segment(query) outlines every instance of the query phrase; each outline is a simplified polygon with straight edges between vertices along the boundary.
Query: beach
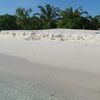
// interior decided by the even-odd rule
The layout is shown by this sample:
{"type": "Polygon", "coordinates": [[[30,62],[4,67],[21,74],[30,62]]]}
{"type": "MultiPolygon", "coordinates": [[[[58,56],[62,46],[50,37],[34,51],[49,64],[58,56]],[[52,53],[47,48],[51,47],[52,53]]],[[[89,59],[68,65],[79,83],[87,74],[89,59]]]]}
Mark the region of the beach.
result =
{"type": "Polygon", "coordinates": [[[0,99],[3,100],[99,100],[100,96],[100,60],[99,62],[100,56],[100,31],[83,30],[53,29],[51,30],[41,30],[21,31],[17,31],[19,30],[13,31],[1,31],[0,34],[0,99]]]}

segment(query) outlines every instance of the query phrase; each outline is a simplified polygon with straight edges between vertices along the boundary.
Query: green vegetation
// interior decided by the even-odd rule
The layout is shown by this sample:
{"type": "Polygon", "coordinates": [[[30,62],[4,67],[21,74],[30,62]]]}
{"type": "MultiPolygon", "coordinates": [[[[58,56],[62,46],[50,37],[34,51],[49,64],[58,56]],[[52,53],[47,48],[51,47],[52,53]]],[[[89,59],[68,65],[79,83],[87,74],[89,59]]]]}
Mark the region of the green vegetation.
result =
{"type": "Polygon", "coordinates": [[[34,16],[35,16],[39,19],[42,24],[42,28],[55,28],[58,26],[56,24],[58,18],[59,18],[58,14],[59,16],[59,10],[60,12],[59,8],[57,8],[53,6],[52,6],[49,4],[48,4],[46,5],[44,6],[46,7],[38,6],[39,10],[40,8],[40,13],[35,13],[34,16]]]}
{"type": "Polygon", "coordinates": [[[17,29],[21,30],[25,30],[42,29],[46,29],[57,28],[61,28],[78,29],[94,29],[96,30],[100,28],[100,15],[95,16],[93,17],[89,15],[87,11],[85,11],[80,7],[76,9],[71,8],[73,7],[67,8],[64,10],[60,10],[60,9],[49,4],[48,4],[43,7],[44,6],[39,6],[37,7],[41,10],[39,11],[41,12],[33,14],[31,8],[27,9],[23,8],[17,8],[16,10],[16,14],[14,15],[10,15],[8,14],[4,15],[0,15],[0,30],[17,30],[17,29]]]}

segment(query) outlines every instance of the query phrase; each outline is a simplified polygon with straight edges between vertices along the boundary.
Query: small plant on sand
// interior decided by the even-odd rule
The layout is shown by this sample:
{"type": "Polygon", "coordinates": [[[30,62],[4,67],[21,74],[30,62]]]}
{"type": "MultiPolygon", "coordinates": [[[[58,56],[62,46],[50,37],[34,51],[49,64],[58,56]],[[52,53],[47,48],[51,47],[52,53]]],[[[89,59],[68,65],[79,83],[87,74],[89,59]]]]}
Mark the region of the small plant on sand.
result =
{"type": "Polygon", "coordinates": [[[24,36],[27,34],[24,32],[23,35],[24,36]]]}
{"type": "Polygon", "coordinates": [[[16,34],[17,33],[12,33],[13,38],[15,38],[16,34]]]}
{"type": "Polygon", "coordinates": [[[61,37],[60,40],[63,41],[65,40],[64,37],[61,37]]]}
{"type": "Polygon", "coordinates": [[[54,37],[53,33],[50,40],[55,40],[55,35],[54,37]]]}

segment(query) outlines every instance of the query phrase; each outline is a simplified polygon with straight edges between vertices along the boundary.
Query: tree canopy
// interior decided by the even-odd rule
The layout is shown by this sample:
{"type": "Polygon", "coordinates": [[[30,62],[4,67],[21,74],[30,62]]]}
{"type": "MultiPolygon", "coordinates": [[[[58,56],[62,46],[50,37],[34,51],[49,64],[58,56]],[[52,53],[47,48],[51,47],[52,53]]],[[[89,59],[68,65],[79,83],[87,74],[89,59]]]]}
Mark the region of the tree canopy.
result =
{"type": "Polygon", "coordinates": [[[0,30],[25,30],[42,29],[46,29],[57,28],[61,28],[78,29],[100,29],[100,15],[92,16],[89,15],[87,11],[84,11],[81,7],[74,9],[71,7],[67,8],[64,10],[60,10],[60,8],[54,6],[49,4],[47,4],[44,6],[39,5],[38,7],[40,11],[36,13],[32,13],[32,9],[31,8],[27,9],[23,8],[17,8],[16,11],[15,15],[11,15],[7,14],[3,15],[0,15],[0,30]]]}

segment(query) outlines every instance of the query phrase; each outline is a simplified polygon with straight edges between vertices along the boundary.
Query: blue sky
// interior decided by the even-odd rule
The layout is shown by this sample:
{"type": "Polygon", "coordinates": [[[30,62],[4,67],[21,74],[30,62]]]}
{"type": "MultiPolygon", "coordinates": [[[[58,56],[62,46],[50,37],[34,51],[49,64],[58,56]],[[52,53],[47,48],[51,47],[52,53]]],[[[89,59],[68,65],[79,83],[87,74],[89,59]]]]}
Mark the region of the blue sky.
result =
{"type": "Polygon", "coordinates": [[[56,7],[60,7],[62,9],[72,6],[72,7],[76,8],[80,6],[85,10],[86,10],[88,11],[90,15],[95,15],[100,14],[100,0],[0,0],[0,14],[4,14],[8,13],[11,14],[15,14],[15,12],[16,8],[20,7],[31,8],[33,9],[33,13],[38,11],[40,10],[36,7],[39,5],[44,5],[48,3],[55,5],[56,7]]]}

